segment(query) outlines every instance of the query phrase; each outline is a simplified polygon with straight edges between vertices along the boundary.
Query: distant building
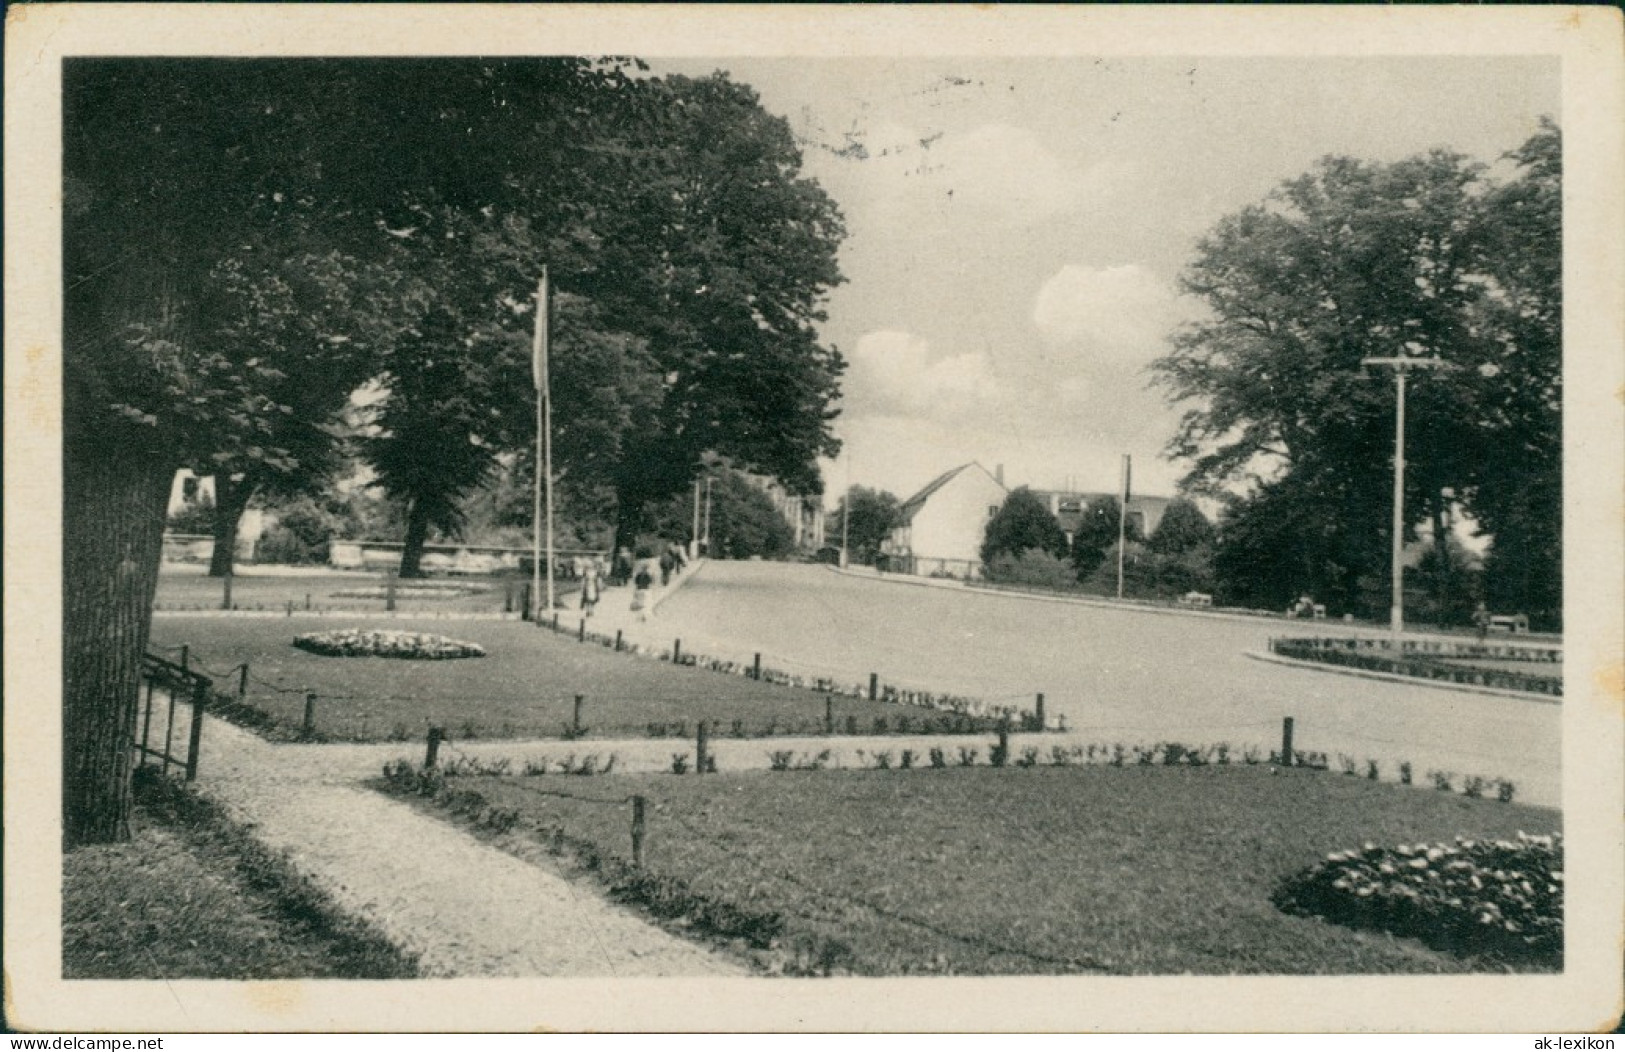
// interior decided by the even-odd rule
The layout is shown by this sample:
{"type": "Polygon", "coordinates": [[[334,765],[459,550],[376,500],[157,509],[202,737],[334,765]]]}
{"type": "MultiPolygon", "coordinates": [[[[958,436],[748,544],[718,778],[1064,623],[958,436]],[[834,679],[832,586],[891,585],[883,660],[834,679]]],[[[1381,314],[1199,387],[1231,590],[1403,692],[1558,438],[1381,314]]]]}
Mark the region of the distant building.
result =
{"type": "MultiPolygon", "coordinates": [[[[1119,498],[1117,493],[1062,491],[1034,491],[1056,518],[1070,545],[1082,519],[1084,511],[1092,501],[1103,498],[1119,498]]],[[[1157,528],[1172,498],[1156,496],[1131,495],[1127,507],[1126,521],[1131,535],[1137,528],[1141,537],[1148,538],[1157,528]]]]}
{"type": "MultiPolygon", "coordinates": [[[[212,476],[198,476],[188,469],[180,469],[174,476],[166,515],[173,516],[190,506],[206,501],[213,505],[215,481],[212,476]]],[[[252,559],[256,543],[275,522],[262,509],[250,507],[243,512],[238,528],[236,560],[246,562],[252,559]]],[[[182,542],[167,543],[165,551],[178,560],[183,558],[207,562],[212,551],[212,540],[196,540],[187,545],[182,542]]]]}
{"type": "Polygon", "coordinates": [[[1008,493],[1001,479],[974,461],[941,474],[899,506],[899,523],[881,545],[888,570],[927,576],[979,577],[981,573],[980,551],[988,521],[1000,510],[1008,493]]]}
{"type": "Polygon", "coordinates": [[[790,493],[782,484],[769,477],[740,471],[740,476],[768,496],[776,510],[791,528],[794,547],[798,550],[815,552],[825,545],[825,515],[821,497],[807,497],[790,493]]]}

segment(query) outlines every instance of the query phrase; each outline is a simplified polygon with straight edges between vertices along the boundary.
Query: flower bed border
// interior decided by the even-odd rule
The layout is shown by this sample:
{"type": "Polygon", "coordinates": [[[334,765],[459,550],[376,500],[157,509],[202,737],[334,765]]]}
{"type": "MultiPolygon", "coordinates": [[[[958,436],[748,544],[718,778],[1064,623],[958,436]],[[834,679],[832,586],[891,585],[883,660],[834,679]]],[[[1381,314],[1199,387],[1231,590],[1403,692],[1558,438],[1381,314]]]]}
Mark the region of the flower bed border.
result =
{"type": "Polygon", "coordinates": [[[1394,655],[1390,641],[1370,638],[1301,637],[1269,639],[1270,652],[1285,658],[1400,675],[1413,678],[1495,688],[1559,697],[1564,693],[1562,679],[1514,671],[1457,666],[1448,663],[1448,657],[1526,661],[1535,664],[1554,664],[1562,662],[1562,650],[1554,648],[1517,647],[1422,640],[1403,641],[1400,655],[1394,655]]]}

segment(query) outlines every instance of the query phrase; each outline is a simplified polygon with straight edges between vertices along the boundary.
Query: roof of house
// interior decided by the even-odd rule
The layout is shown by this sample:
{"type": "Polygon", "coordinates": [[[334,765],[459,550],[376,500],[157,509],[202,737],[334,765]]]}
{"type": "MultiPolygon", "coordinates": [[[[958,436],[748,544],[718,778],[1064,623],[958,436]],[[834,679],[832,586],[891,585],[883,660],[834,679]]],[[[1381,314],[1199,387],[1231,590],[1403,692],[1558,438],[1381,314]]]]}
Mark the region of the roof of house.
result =
{"type": "Polygon", "coordinates": [[[977,468],[992,477],[979,463],[973,461],[954,468],[936,477],[899,506],[899,521],[904,524],[910,523],[920,508],[924,506],[930,497],[953,479],[969,468],[977,468]]]}

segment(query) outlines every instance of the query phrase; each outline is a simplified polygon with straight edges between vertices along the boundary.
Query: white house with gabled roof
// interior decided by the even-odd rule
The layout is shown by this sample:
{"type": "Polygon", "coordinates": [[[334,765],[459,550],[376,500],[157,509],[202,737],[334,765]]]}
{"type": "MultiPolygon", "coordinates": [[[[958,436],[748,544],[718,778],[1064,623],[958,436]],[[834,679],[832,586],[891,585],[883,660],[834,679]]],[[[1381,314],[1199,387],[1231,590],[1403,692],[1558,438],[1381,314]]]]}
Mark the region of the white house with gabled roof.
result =
{"type": "Polygon", "coordinates": [[[988,521],[1000,510],[1008,493],[1002,481],[975,461],[950,470],[937,477],[899,506],[899,522],[882,546],[889,570],[926,576],[981,577],[980,551],[988,521]]]}

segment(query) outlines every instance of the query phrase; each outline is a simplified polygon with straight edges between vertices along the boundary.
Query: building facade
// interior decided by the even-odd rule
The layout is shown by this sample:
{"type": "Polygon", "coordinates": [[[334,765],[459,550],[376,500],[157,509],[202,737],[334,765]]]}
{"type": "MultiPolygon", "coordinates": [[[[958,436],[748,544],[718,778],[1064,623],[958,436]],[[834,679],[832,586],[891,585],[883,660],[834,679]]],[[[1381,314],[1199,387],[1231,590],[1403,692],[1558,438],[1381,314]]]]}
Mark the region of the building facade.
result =
{"type": "Polygon", "coordinates": [[[887,570],[926,576],[948,576],[960,578],[980,578],[982,570],[980,552],[988,521],[1000,510],[1008,493],[1001,480],[974,461],[941,474],[899,506],[899,524],[882,545],[887,570]]]}

